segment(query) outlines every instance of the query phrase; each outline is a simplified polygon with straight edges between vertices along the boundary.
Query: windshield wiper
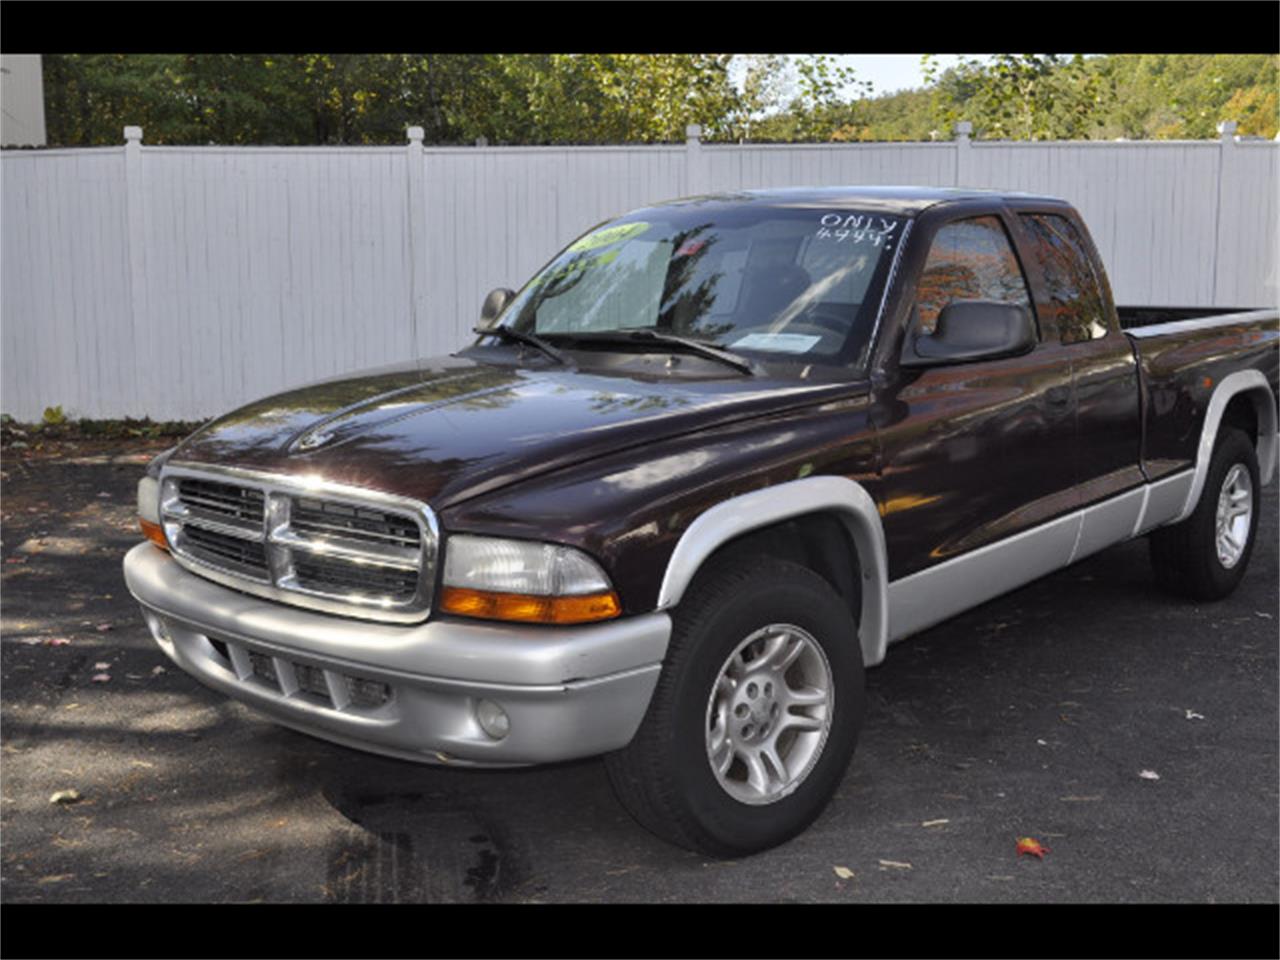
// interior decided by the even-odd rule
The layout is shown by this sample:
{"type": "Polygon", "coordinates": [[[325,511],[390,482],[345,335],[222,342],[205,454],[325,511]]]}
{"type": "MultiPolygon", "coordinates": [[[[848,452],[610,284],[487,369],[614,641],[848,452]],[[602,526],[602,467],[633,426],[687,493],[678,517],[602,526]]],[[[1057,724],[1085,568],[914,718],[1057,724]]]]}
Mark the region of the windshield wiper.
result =
{"type": "Polygon", "coordinates": [[[560,364],[567,366],[573,366],[568,358],[559,350],[540,337],[505,326],[481,327],[472,328],[475,334],[495,336],[499,338],[531,346],[539,350],[560,364]]]}
{"type": "Polygon", "coordinates": [[[648,329],[638,329],[627,331],[564,334],[565,338],[583,342],[618,343],[657,343],[679,348],[725,364],[753,376],[758,372],[758,365],[751,360],[703,341],[648,329]]]}

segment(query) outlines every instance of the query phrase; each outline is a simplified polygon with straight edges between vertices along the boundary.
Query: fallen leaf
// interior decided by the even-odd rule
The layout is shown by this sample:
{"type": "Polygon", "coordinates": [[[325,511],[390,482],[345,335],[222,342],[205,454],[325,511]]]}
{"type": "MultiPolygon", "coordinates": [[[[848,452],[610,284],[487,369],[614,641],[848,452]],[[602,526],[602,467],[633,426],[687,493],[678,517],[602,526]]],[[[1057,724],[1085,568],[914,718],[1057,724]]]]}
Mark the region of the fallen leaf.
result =
{"type": "Polygon", "coordinates": [[[1256,615],[1261,618],[1268,619],[1274,619],[1272,614],[1260,611],[1256,611],[1256,615]]]}
{"type": "Polygon", "coordinates": [[[28,558],[24,555],[11,557],[6,559],[4,563],[11,564],[17,564],[26,563],[28,558]]]}
{"type": "Polygon", "coordinates": [[[108,683],[111,679],[110,675],[106,673],[98,673],[91,678],[91,682],[98,683],[108,683]]]}
{"type": "Polygon", "coordinates": [[[105,671],[110,669],[111,665],[109,662],[98,662],[94,664],[93,669],[97,671],[105,671]]]}
{"type": "Polygon", "coordinates": [[[69,638],[63,637],[50,637],[44,641],[47,645],[54,646],[61,646],[68,645],[72,642],[69,638]]]}
{"type": "Polygon", "coordinates": [[[1156,772],[1152,770],[1142,770],[1138,775],[1143,779],[1156,781],[1160,779],[1160,775],[1156,772]]]}
{"type": "Polygon", "coordinates": [[[52,794],[49,799],[50,804],[71,804],[79,802],[83,797],[78,790],[72,788],[58,791],[52,794]]]}
{"type": "Polygon", "coordinates": [[[1041,845],[1036,839],[1029,837],[1018,838],[1016,847],[1018,856],[1020,857],[1025,854],[1034,856],[1042,860],[1044,856],[1051,849],[1041,845]]]}
{"type": "Polygon", "coordinates": [[[97,632],[106,632],[112,630],[112,625],[109,623],[99,623],[95,628],[97,632]]]}
{"type": "Polygon", "coordinates": [[[853,871],[844,866],[833,866],[833,870],[837,877],[843,880],[853,879],[855,875],[853,871]]]}
{"type": "Polygon", "coordinates": [[[905,869],[912,869],[912,865],[909,863],[880,859],[878,862],[882,868],[905,869]]]}
{"type": "Polygon", "coordinates": [[[69,880],[74,879],[75,874],[62,874],[58,875],[50,875],[40,878],[37,882],[38,885],[43,885],[63,882],[69,880]]]}
{"type": "Polygon", "coordinates": [[[25,645],[39,645],[45,642],[39,637],[25,637],[21,638],[17,641],[25,645]]]}
{"type": "Polygon", "coordinates": [[[1197,719],[1202,720],[1206,718],[1201,714],[1190,709],[1186,709],[1185,713],[1187,720],[1193,720],[1197,719]]]}
{"type": "Polygon", "coordinates": [[[165,673],[166,669],[162,666],[157,666],[152,669],[151,673],[154,677],[165,673]]]}
{"type": "Polygon", "coordinates": [[[949,824],[949,819],[936,819],[922,822],[921,826],[926,828],[949,824]]]}
{"type": "Polygon", "coordinates": [[[1039,745],[1043,746],[1048,745],[1046,741],[1042,739],[1037,739],[1036,742],[1039,745]]]}

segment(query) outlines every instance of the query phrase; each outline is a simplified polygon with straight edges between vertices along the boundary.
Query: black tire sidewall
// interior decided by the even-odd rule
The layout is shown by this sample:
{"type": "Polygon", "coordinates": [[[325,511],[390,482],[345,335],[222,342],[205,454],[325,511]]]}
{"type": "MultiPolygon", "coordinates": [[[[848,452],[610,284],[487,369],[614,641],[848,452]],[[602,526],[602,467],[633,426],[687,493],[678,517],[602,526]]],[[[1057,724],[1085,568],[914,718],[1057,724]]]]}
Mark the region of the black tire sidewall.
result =
{"type": "Polygon", "coordinates": [[[750,852],[780,843],[804,829],[819,815],[838,786],[855,747],[865,711],[863,667],[856,626],[844,601],[817,575],[802,567],[775,561],[750,580],[732,601],[703,612],[682,641],[695,644],[673,689],[673,775],[686,813],[713,846],[730,853],[750,852]],[[707,702],[722,665],[741,642],[761,628],[775,623],[796,625],[814,637],[828,659],[836,692],[832,724],[818,761],[795,791],[777,802],[756,806],[742,803],[728,794],[716,779],[706,753],[705,732],[707,702]]]}

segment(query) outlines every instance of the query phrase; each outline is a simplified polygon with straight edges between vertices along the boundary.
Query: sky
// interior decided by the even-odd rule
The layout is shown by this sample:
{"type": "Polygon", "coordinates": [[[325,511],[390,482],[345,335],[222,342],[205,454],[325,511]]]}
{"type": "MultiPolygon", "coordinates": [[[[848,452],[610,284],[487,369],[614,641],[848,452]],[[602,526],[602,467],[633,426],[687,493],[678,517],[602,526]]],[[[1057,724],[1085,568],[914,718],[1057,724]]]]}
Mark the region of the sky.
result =
{"type": "MultiPolygon", "coordinates": [[[[839,54],[834,57],[839,65],[853,68],[858,82],[872,81],[874,96],[925,86],[925,81],[921,63],[922,54],[839,54]]],[[[989,55],[940,54],[934,56],[940,71],[956,65],[961,60],[967,57],[975,57],[980,60],[987,60],[989,55]]],[[[729,74],[740,86],[745,66],[745,58],[740,58],[729,74]]],[[[860,97],[864,91],[851,85],[842,92],[849,98],[860,97]]],[[[804,55],[791,53],[792,60],[804,55]]]]}
{"type": "MultiPolygon", "coordinates": [[[[874,95],[921,87],[925,81],[921,66],[921,54],[854,54],[836,56],[841,65],[851,67],[856,71],[859,80],[872,82],[874,95]]],[[[954,65],[965,55],[944,54],[935,56],[942,71],[954,65]]]]}

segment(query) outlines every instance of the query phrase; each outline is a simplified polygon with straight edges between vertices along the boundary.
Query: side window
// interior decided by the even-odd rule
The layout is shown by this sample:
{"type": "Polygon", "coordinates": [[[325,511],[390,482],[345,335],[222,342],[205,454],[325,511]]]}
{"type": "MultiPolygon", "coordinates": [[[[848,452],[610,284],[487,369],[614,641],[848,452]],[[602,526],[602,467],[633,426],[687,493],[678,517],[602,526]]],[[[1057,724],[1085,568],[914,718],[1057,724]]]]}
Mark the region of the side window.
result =
{"type": "Polygon", "coordinates": [[[943,226],[935,236],[918,287],[916,306],[919,330],[930,334],[935,330],[938,315],[945,306],[956,300],[993,300],[1030,306],[1030,296],[1015,253],[999,217],[984,216],[954,222],[943,226]]]}
{"type": "Polygon", "coordinates": [[[1042,271],[1062,344],[1069,344],[1101,338],[1107,334],[1106,309],[1099,282],[1087,253],[1085,245],[1074,225],[1064,217],[1048,214],[1023,214],[1022,221],[1034,242],[1035,255],[1042,271]]]}

